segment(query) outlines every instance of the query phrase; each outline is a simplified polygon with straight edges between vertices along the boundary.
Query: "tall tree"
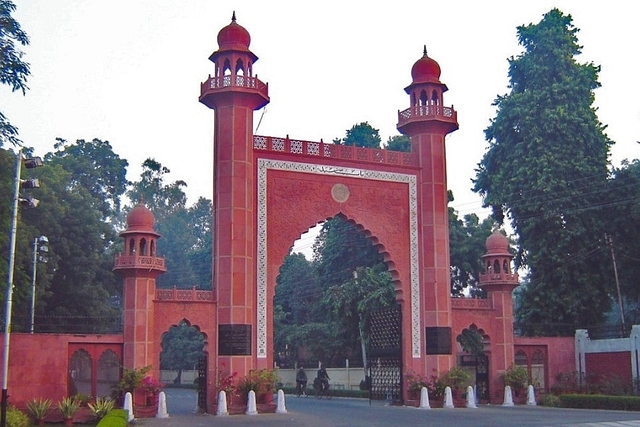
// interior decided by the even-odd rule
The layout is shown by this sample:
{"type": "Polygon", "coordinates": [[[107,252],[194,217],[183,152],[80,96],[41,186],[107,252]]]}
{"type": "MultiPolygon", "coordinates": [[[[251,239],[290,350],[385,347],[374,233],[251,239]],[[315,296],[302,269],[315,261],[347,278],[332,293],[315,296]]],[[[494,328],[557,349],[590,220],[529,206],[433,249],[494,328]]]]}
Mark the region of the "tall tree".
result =
{"type": "MultiPolygon", "coordinates": [[[[482,297],[486,295],[478,286],[479,274],[483,271],[482,258],[486,251],[486,240],[492,232],[494,221],[490,218],[485,218],[481,223],[477,214],[467,214],[461,220],[453,208],[449,206],[449,232],[451,276],[451,296],[462,296],[465,291],[470,295],[476,297],[482,297]]],[[[449,202],[453,202],[453,193],[449,191],[449,202]]]]}
{"type": "MultiPolygon", "coordinates": [[[[9,0],[0,0],[0,84],[4,84],[10,86],[13,92],[20,90],[24,95],[28,88],[26,84],[27,78],[30,74],[30,68],[28,63],[23,60],[24,53],[20,50],[19,46],[25,46],[29,44],[29,39],[26,33],[22,29],[19,23],[11,16],[16,8],[15,4],[9,0]]],[[[0,111],[0,147],[3,147],[6,142],[18,146],[22,144],[18,136],[18,129],[10,123],[7,117],[0,111]]]]}
{"type": "Polygon", "coordinates": [[[529,272],[529,284],[523,292],[518,317],[529,324],[546,324],[545,332],[554,333],[552,324],[567,324],[584,326],[601,321],[609,305],[610,280],[603,274],[601,253],[593,251],[604,230],[593,211],[607,183],[609,149],[613,142],[607,136],[593,106],[594,90],[600,86],[597,78],[600,68],[592,63],[580,64],[574,59],[581,51],[571,17],[553,8],[539,23],[517,27],[518,39],[525,51],[517,57],[509,59],[510,93],[496,98],[497,113],[484,133],[490,146],[479,164],[474,182],[474,190],[482,195],[485,206],[492,206],[495,219],[502,224],[505,214],[518,237],[520,246],[516,259],[517,265],[527,265],[529,272]]]}
{"type": "Polygon", "coordinates": [[[379,149],[381,142],[381,138],[379,134],[379,130],[374,128],[367,122],[363,122],[356,125],[346,131],[346,135],[343,139],[337,138],[333,140],[334,144],[379,149]]]}
{"type": "Polygon", "coordinates": [[[411,142],[410,138],[404,135],[397,135],[389,138],[384,148],[391,151],[410,152],[411,150],[411,142]]]}
{"type": "Polygon", "coordinates": [[[183,370],[193,369],[197,362],[204,354],[204,335],[194,327],[189,325],[187,321],[181,321],[178,326],[173,326],[162,336],[161,345],[162,350],[160,354],[160,369],[171,370],[177,370],[178,374],[174,381],[175,384],[180,384],[183,370]]]}

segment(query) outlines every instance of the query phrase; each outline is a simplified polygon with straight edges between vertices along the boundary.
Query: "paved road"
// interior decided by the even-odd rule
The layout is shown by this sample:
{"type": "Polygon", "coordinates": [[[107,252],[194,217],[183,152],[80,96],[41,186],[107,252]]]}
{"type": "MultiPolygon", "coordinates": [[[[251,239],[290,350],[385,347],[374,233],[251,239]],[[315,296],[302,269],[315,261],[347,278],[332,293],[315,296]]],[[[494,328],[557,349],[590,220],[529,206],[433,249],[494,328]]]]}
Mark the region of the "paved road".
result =
{"type": "Polygon", "coordinates": [[[287,395],[285,399],[287,414],[236,415],[224,417],[195,413],[196,393],[190,390],[171,390],[167,390],[167,404],[170,417],[166,419],[136,419],[137,425],[148,427],[182,427],[257,426],[277,427],[281,426],[314,427],[319,426],[328,427],[427,426],[433,427],[446,426],[491,427],[504,426],[541,427],[640,427],[640,413],[632,412],[593,410],[578,410],[523,406],[507,407],[482,405],[476,409],[459,408],[455,409],[435,409],[427,410],[407,407],[387,406],[380,402],[374,402],[370,405],[368,400],[335,398],[331,400],[317,400],[311,397],[305,399],[287,395]]]}

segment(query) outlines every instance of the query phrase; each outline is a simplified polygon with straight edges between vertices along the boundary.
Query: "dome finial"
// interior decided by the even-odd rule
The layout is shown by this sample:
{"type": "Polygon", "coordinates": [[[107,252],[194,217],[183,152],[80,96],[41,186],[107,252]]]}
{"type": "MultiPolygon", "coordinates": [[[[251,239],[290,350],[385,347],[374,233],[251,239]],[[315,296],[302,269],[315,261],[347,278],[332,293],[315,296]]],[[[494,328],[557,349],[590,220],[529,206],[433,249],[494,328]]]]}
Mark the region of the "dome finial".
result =
{"type": "Polygon", "coordinates": [[[236,18],[235,9],[232,14],[232,22],[236,22],[236,18]]]}
{"type": "Polygon", "coordinates": [[[423,56],[425,57],[429,56],[427,54],[427,50],[426,45],[425,43],[423,50],[423,56]]]}

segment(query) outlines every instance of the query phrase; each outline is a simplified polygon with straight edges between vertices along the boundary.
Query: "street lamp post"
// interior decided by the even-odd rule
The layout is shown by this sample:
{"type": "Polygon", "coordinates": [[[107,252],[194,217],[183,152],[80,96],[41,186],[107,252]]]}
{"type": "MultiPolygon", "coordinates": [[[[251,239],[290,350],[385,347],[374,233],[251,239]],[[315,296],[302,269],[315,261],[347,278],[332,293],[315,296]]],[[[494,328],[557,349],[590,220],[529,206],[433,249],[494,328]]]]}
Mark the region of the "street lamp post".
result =
{"type": "Polygon", "coordinates": [[[30,333],[34,333],[35,317],[36,288],[37,263],[47,263],[48,244],[49,242],[46,236],[43,235],[34,239],[33,249],[32,272],[32,282],[31,305],[31,312],[30,333]]]}
{"type": "MultiPolygon", "coordinates": [[[[6,427],[6,419],[8,392],[8,376],[10,337],[11,325],[12,301],[16,238],[17,229],[18,209],[19,203],[29,207],[34,207],[38,205],[38,200],[31,197],[22,198],[19,191],[21,187],[22,182],[20,178],[22,162],[24,161],[26,168],[32,168],[42,166],[42,161],[39,157],[24,159],[20,150],[16,156],[12,219],[10,231],[9,246],[9,260],[7,280],[4,334],[3,369],[2,396],[2,402],[0,414],[0,427],[6,427]]],[[[29,184],[24,187],[37,188],[38,184],[37,180],[28,180],[29,184]]]]}

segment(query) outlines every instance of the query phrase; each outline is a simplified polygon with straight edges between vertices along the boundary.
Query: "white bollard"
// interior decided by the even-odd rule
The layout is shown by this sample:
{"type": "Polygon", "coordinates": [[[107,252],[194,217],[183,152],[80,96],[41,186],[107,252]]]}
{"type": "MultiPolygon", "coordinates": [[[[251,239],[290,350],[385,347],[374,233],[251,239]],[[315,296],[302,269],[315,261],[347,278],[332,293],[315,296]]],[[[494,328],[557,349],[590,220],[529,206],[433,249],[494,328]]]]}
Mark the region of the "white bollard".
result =
{"type": "Polygon", "coordinates": [[[248,415],[257,415],[258,413],[257,408],[255,391],[254,390],[250,390],[248,394],[248,399],[247,408],[245,414],[248,415]]]}
{"type": "Polygon", "coordinates": [[[131,423],[134,419],[133,405],[132,394],[128,391],[125,395],[123,409],[127,410],[128,412],[128,422],[131,423]]]}
{"type": "Polygon", "coordinates": [[[526,404],[532,406],[536,406],[535,392],[534,389],[533,385],[529,385],[527,391],[527,400],[526,404]]]}
{"type": "Polygon", "coordinates": [[[428,395],[428,391],[426,387],[422,387],[421,389],[420,404],[419,408],[422,409],[431,409],[428,395]]]}
{"type": "Polygon", "coordinates": [[[226,392],[223,390],[221,390],[218,395],[218,403],[217,410],[216,414],[219,416],[228,416],[229,414],[227,405],[226,392]]]}
{"type": "Polygon", "coordinates": [[[159,394],[158,401],[158,410],[156,416],[156,418],[169,418],[169,415],[167,409],[166,397],[166,393],[162,390],[159,394]]]}
{"type": "Polygon", "coordinates": [[[451,409],[449,408],[454,408],[454,406],[451,387],[447,386],[445,389],[445,393],[444,406],[442,407],[446,408],[451,409]]]}
{"type": "Polygon", "coordinates": [[[505,386],[503,406],[514,406],[513,398],[512,393],[511,387],[508,385],[506,386],[505,386]]]}
{"type": "Polygon", "coordinates": [[[477,408],[475,396],[474,389],[471,385],[467,387],[466,406],[468,408],[477,408]]]}
{"type": "Polygon", "coordinates": [[[286,408],[284,391],[281,388],[277,393],[277,404],[276,413],[281,414],[285,414],[288,412],[286,408]]]}

